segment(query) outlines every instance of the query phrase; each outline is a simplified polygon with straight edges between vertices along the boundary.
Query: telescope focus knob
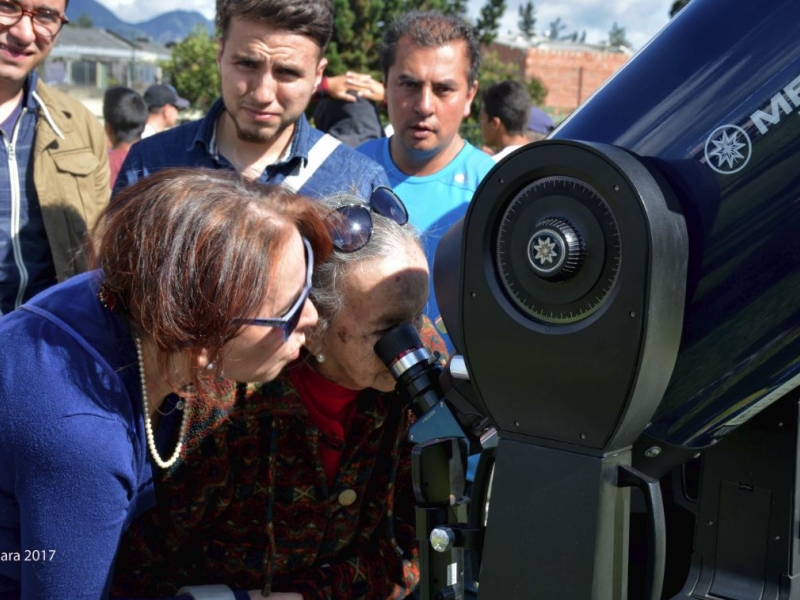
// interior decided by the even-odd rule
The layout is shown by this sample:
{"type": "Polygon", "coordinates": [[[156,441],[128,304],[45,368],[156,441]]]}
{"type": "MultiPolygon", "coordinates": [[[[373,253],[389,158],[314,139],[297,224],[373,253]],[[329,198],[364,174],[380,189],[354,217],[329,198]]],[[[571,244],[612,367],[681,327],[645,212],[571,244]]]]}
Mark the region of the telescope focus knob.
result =
{"type": "Polygon", "coordinates": [[[528,260],[535,273],[539,276],[552,281],[566,280],[575,274],[583,263],[585,252],[583,241],[580,236],[570,223],[565,219],[557,217],[552,217],[543,220],[536,225],[528,244],[528,260]]]}

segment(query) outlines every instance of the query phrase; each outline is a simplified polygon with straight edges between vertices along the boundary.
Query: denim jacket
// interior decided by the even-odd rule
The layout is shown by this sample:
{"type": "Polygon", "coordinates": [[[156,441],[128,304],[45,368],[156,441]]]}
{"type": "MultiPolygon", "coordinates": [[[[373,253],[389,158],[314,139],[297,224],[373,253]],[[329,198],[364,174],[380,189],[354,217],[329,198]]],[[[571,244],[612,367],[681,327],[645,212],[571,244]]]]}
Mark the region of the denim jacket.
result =
{"type": "MultiPolygon", "coordinates": [[[[170,167],[201,167],[215,169],[233,169],[232,164],[220,154],[216,142],[216,122],[224,106],[221,100],[217,100],[205,117],[143,139],[133,146],[121,168],[114,190],[114,194],[124,187],[157,170],[170,167]]],[[[388,185],[388,178],[383,168],[372,160],[340,143],[317,170],[299,189],[299,193],[311,197],[320,197],[333,194],[354,193],[367,200],[376,185],[388,185]]],[[[325,134],[310,126],[305,116],[301,115],[297,123],[288,154],[279,161],[266,167],[258,180],[262,183],[280,184],[298,167],[298,161],[307,162],[310,148],[325,134]]]]}

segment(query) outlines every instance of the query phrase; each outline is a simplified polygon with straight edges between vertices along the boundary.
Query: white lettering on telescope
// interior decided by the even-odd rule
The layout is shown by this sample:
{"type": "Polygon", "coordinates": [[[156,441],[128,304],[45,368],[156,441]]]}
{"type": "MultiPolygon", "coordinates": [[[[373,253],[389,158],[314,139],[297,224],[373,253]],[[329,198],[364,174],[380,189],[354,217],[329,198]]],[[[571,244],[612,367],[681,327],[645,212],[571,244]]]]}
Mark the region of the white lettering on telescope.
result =
{"type": "Polygon", "coordinates": [[[767,123],[774,125],[778,124],[781,119],[781,111],[787,115],[800,106],[800,76],[798,76],[784,88],[782,92],[775,94],[770,100],[769,106],[758,110],[751,114],[750,118],[752,122],[761,134],[767,133],[768,129],[767,123]],[[794,109],[790,106],[789,101],[794,105],[794,109]]]}

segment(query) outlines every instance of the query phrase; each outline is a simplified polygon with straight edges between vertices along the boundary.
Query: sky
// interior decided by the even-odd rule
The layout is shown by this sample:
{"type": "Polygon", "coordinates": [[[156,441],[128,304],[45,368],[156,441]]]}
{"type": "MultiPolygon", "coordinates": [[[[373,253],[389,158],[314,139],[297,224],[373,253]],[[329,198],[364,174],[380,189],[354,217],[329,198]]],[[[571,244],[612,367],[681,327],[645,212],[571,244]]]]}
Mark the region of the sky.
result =
{"type": "MultiPolygon", "coordinates": [[[[598,43],[608,38],[608,33],[614,23],[625,29],[626,37],[635,50],[639,49],[667,23],[672,0],[563,0],[559,2],[534,0],[537,33],[543,33],[549,29],[549,24],[559,17],[566,26],[562,33],[586,32],[586,42],[598,43]]],[[[98,0],[120,18],[129,22],[140,22],[172,10],[195,10],[213,20],[215,0],[98,0]]],[[[501,23],[500,34],[518,33],[518,9],[528,0],[506,0],[508,8],[501,23]]],[[[469,0],[470,16],[476,17],[485,0],[469,0]]]]}

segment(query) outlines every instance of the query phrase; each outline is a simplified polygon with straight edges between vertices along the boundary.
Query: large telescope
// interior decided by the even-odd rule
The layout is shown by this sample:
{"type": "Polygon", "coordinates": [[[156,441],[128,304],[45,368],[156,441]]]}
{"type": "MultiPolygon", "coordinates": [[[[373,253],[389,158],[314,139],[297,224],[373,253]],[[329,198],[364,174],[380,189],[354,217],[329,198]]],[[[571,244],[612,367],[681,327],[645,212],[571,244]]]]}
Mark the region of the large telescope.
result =
{"type": "MultiPolygon", "coordinates": [[[[474,411],[487,418],[498,440],[476,481],[476,502],[486,509],[480,520],[479,599],[655,600],[659,598],[751,600],[799,598],[797,395],[792,392],[800,383],[800,12],[797,0],[694,0],[545,141],[523,147],[499,163],[482,182],[464,219],[442,238],[434,266],[434,286],[443,319],[460,357],[474,411]],[[631,584],[638,569],[648,575],[641,589],[631,584]],[[632,515],[648,519],[641,531],[630,524],[632,515]]],[[[442,597],[458,597],[462,590],[453,583],[442,597]]]]}

